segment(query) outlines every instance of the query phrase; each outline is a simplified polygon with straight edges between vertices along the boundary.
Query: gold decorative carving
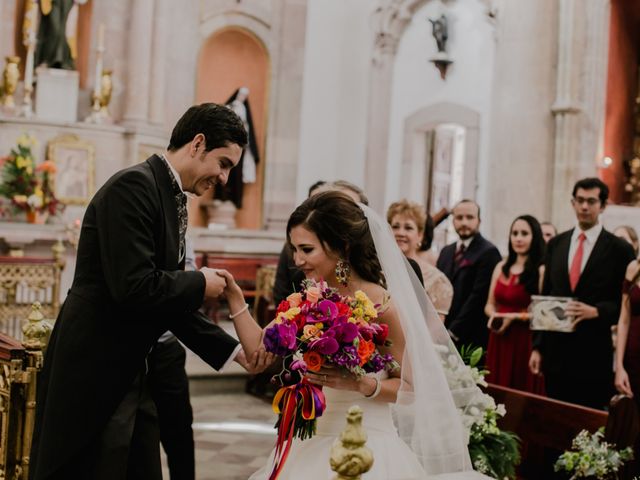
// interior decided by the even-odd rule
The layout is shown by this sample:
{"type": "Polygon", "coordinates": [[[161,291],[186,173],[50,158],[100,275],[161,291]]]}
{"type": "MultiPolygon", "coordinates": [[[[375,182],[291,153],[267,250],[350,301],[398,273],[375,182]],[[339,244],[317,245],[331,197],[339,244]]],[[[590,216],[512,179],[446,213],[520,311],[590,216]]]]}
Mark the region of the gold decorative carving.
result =
{"type": "Polygon", "coordinates": [[[363,410],[358,406],[350,407],[346,416],[347,420],[347,425],[337,440],[333,444],[330,455],[330,461],[331,469],[338,474],[333,480],[360,480],[362,475],[370,470],[374,462],[372,451],[365,444],[367,439],[367,435],[362,426],[363,410]]]}
{"type": "Polygon", "coordinates": [[[20,75],[18,65],[20,62],[20,58],[16,56],[7,56],[5,67],[3,71],[2,98],[2,106],[8,109],[15,109],[15,104],[13,96],[17,87],[20,75]]]}
{"type": "Polygon", "coordinates": [[[31,312],[22,328],[22,331],[24,336],[23,345],[29,350],[40,350],[44,349],[49,339],[52,329],[52,325],[44,319],[44,316],[41,311],[41,305],[39,302],[35,302],[32,306],[32,312],[31,312]]]}

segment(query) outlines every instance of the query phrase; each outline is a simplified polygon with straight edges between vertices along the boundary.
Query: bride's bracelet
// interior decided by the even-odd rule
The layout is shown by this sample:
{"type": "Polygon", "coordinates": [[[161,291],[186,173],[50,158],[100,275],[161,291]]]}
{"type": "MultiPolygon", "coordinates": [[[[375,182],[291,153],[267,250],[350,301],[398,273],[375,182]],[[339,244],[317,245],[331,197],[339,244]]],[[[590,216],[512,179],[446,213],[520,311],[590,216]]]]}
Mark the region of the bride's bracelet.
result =
{"type": "Polygon", "coordinates": [[[377,397],[380,394],[382,386],[382,381],[380,381],[377,377],[373,377],[374,381],[375,379],[376,385],[374,391],[369,395],[364,395],[365,398],[373,399],[377,397]]]}
{"type": "Polygon", "coordinates": [[[233,319],[237,317],[241,314],[248,310],[249,306],[249,304],[247,303],[245,303],[244,307],[237,312],[233,314],[229,314],[229,318],[233,320],[233,319]]]}

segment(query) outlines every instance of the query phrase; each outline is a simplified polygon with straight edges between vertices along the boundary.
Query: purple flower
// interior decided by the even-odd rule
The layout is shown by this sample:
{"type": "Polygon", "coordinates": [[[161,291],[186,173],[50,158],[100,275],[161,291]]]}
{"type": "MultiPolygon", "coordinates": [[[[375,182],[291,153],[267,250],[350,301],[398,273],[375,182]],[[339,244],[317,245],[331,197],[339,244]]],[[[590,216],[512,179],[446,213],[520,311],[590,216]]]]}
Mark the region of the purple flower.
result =
{"type": "Polygon", "coordinates": [[[296,349],[296,334],[297,328],[295,324],[291,323],[280,323],[273,326],[266,330],[263,342],[266,350],[280,356],[286,355],[296,349]]]}
{"type": "Polygon", "coordinates": [[[342,343],[351,344],[358,335],[358,327],[354,323],[344,322],[335,325],[328,330],[327,333],[330,333],[338,342],[342,343]]]}
{"type": "Polygon", "coordinates": [[[324,355],[331,355],[338,351],[339,345],[335,338],[326,335],[318,339],[312,341],[309,345],[309,349],[317,352],[324,355]]]}
{"type": "Polygon", "coordinates": [[[338,309],[334,302],[327,300],[323,300],[318,303],[318,310],[324,314],[327,320],[331,320],[335,319],[338,313],[338,309]]]}
{"type": "Polygon", "coordinates": [[[307,370],[307,365],[305,361],[300,359],[301,360],[294,360],[290,366],[291,370],[296,371],[303,375],[306,374],[307,370]]]}

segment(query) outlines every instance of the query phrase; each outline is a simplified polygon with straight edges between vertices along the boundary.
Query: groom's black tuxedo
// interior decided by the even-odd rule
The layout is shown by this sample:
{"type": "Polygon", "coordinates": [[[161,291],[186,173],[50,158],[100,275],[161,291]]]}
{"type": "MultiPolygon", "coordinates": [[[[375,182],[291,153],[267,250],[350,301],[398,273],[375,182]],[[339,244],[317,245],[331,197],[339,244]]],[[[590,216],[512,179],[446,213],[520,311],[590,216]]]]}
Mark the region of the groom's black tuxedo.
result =
{"type": "Polygon", "coordinates": [[[160,157],[154,156],[142,163],[115,174],[97,193],[88,206],[82,225],[73,284],[59,314],[46,354],[43,370],[39,379],[35,430],[31,456],[30,479],[92,479],[88,472],[74,470],[74,466],[84,461],[132,384],[145,369],[145,358],[162,333],[169,330],[214,368],[220,368],[236,348],[238,342],[197,311],[203,300],[205,285],[204,275],[196,271],[183,271],[178,261],[179,249],[177,206],[172,188],[169,170],[160,157]]]}
{"type": "Polygon", "coordinates": [[[550,397],[602,409],[608,402],[612,393],[613,367],[611,328],[618,320],[622,291],[622,284],[627,266],[634,257],[632,247],[626,242],[603,229],[597,238],[574,291],[571,289],[569,277],[569,253],[573,230],[560,234],[548,242],[542,294],[564,297],[573,297],[580,301],[597,308],[599,317],[580,321],[573,333],[539,332],[534,335],[534,348],[541,353],[547,392],[550,397]]]}

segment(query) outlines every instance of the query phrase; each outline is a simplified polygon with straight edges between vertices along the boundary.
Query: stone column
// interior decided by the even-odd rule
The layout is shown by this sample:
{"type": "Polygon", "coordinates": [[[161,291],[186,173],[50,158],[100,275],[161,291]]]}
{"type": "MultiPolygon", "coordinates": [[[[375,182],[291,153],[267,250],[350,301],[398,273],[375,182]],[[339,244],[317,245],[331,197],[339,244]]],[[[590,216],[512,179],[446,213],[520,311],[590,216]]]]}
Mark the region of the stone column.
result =
{"type": "Polygon", "coordinates": [[[576,221],[568,203],[574,183],[582,177],[596,175],[598,156],[601,152],[602,146],[607,64],[607,42],[609,11],[607,0],[560,0],[559,5],[557,76],[556,83],[556,98],[552,107],[555,123],[555,144],[553,176],[551,198],[551,217],[553,222],[561,228],[567,227],[576,221]]]}
{"type": "Polygon", "coordinates": [[[401,37],[412,16],[411,9],[421,3],[414,0],[385,0],[373,13],[372,22],[375,26],[375,42],[369,86],[369,104],[367,134],[367,145],[365,167],[365,180],[364,189],[367,193],[372,208],[380,212],[384,210],[388,156],[389,130],[394,64],[398,46],[401,37]]]}
{"type": "Polygon", "coordinates": [[[125,103],[125,108],[123,116],[123,123],[136,126],[148,124],[149,104],[149,88],[151,76],[151,56],[152,36],[148,33],[153,31],[154,11],[154,0],[132,0],[131,5],[128,43],[127,48],[128,52],[125,103]]]}
{"type": "Polygon", "coordinates": [[[164,122],[164,114],[166,75],[166,61],[167,40],[169,35],[167,17],[167,0],[155,0],[152,44],[151,65],[151,74],[149,88],[149,120],[152,125],[162,126],[164,122]]]}

